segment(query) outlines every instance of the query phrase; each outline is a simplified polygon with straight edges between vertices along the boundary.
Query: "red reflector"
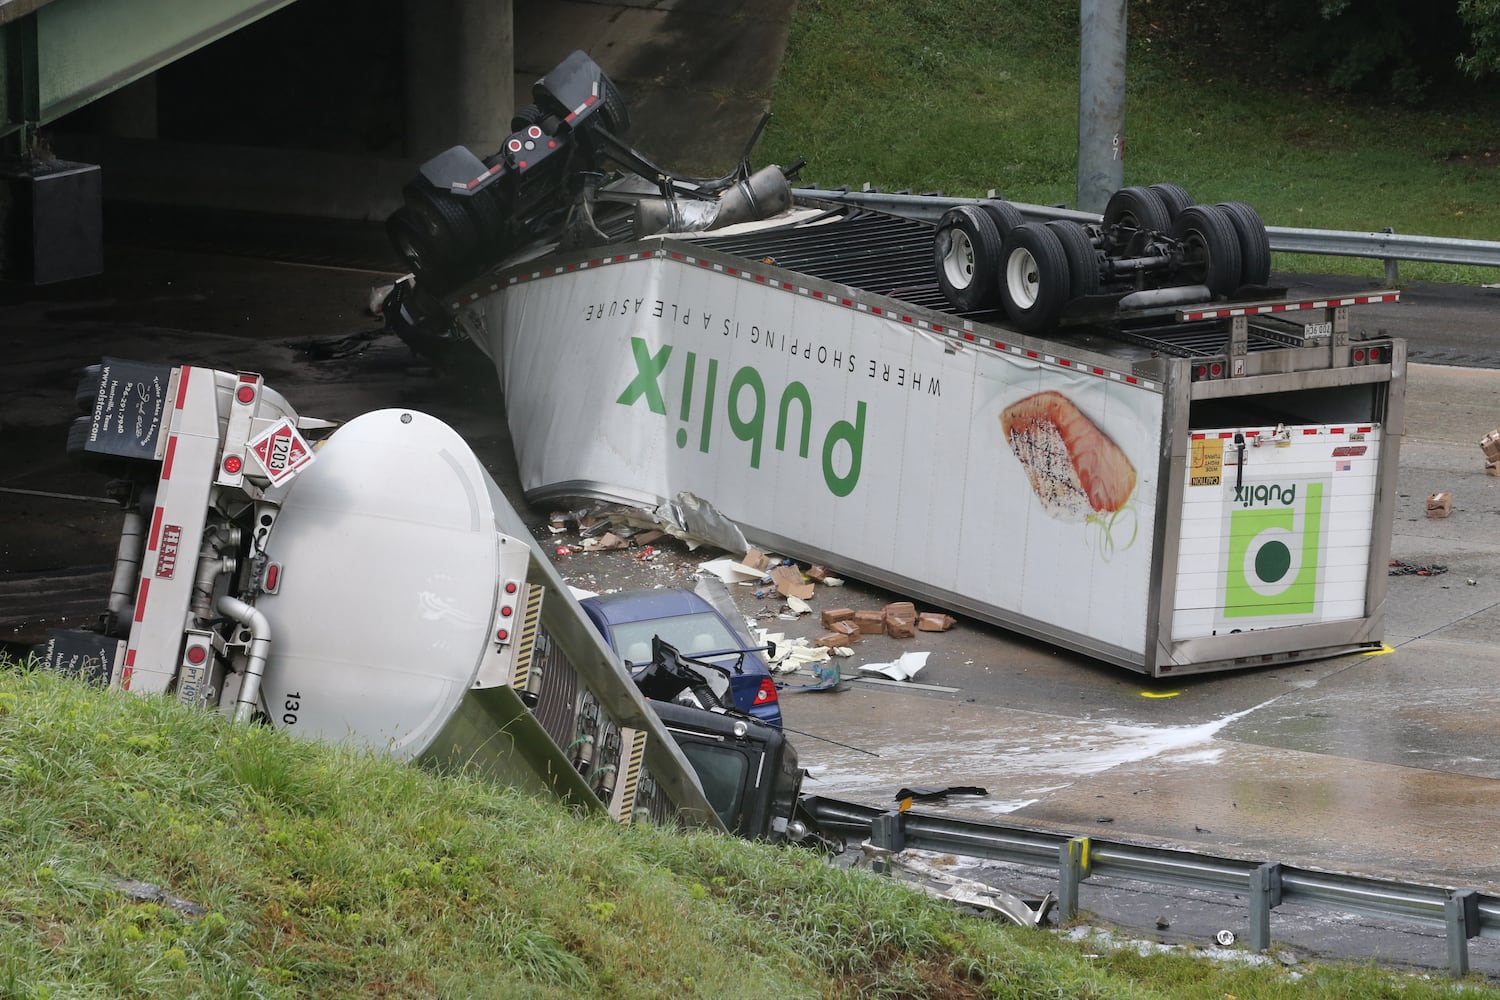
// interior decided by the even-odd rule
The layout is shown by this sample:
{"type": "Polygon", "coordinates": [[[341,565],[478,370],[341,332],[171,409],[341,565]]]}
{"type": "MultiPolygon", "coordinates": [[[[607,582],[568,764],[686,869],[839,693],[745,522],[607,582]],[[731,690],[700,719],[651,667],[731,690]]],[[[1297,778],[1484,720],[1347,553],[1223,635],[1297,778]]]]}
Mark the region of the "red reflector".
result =
{"type": "Polygon", "coordinates": [[[207,657],[207,647],[200,645],[192,645],[187,648],[185,657],[188,663],[195,666],[203,663],[207,657]]]}
{"type": "Polygon", "coordinates": [[[1370,348],[1368,354],[1369,361],[1374,362],[1378,361],[1381,356],[1381,352],[1379,348],[1370,348]]]}
{"type": "Polygon", "coordinates": [[[243,385],[237,390],[236,397],[241,404],[248,404],[254,401],[255,397],[255,390],[253,386],[243,385]]]}
{"type": "Polygon", "coordinates": [[[1354,352],[1353,358],[1356,363],[1365,361],[1365,352],[1363,349],[1359,349],[1354,352]]]}
{"type": "Polygon", "coordinates": [[[1206,377],[1207,373],[1207,367],[1203,365],[1199,365],[1196,373],[1198,378],[1206,377]]]}
{"type": "Polygon", "coordinates": [[[758,690],[755,699],[756,704],[764,704],[777,701],[779,700],[778,692],[772,679],[768,677],[762,679],[758,690]]]}
{"type": "Polygon", "coordinates": [[[510,594],[516,593],[517,589],[517,584],[511,581],[505,582],[504,589],[505,593],[510,594]]]}
{"type": "Polygon", "coordinates": [[[543,134],[538,125],[531,125],[527,130],[527,135],[532,139],[538,138],[543,134]]]}
{"type": "Polygon", "coordinates": [[[509,634],[508,629],[503,628],[496,631],[496,639],[501,642],[508,640],[509,634]]]}
{"type": "Polygon", "coordinates": [[[242,461],[238,456],[230,455],[225,458],[223,464],[223,468],[226,473],[232,474],[236,474],[240,472],[242,467],[242,461]]]}
{"type": "Polygon", "coordinates": [[[517,152],[523,147],[519,140],[512,139],[508,144],[508,148],[513,152],[517,152]]]}
{"type": "Polygon", "coordinates": [[[265,588],[269,591],[274,591],[277,587],[279,579],[279,565],[272,563],[267,568],[265,579],[265,588]]]}
{"type": "Polygon", "coordinates": [[[509,605],[503,605],[500,610],[503,617],[510,617],[513,613],[513,608],[509,605]]]}
{"type": "Polygon", "coordinates": [[[1210,366],[1210,372],[1212,376],[1218,377],[1223,373],[1223,368],[1221,364],[1216,362],[1210,366]]]}

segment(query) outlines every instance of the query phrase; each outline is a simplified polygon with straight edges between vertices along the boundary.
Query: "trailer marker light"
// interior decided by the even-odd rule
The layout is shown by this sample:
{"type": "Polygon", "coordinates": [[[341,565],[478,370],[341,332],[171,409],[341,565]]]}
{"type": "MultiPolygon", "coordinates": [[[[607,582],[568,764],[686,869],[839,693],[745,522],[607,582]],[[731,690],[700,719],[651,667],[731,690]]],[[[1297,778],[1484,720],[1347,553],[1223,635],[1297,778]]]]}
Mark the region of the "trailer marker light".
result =
{"type": "Polygon", "coordinates": [[[1368,360],[1371,362],[1379,361],[1381,356],[1381,352],[1379,348],[1370,348],[1368,354],[1368,360]]]}
{"type": "Polygon", "coordinates": [[[496,633],[496,640],[503,642],[509,639],[509,635],[508,628],[499,628],[496,633]]]}
{"type": "Polygon", "coordinates": [[[241,471],[242,465],[242,460],[237,456],[231,455],[225,457],[223,464],[224,471],[229,474],[237,474],[241,471]]]}
{"type": "Polygon", "coordinates": [[[1196,378],[1204,378],[1207,374],[1207,367],[1204,365],[1199,365],[1196,370],[1196,378]]]}
{"type": "Polygon", "coordinates": [[[1210,375],[1213,377],[1218,377],[1222,375],[1223,367],[1221,363],[1215,362],[1210,367],[1210,375]]]}
{"type": "Polygon", "coordinates": [[[1365,352],[1363,349],[1359,349],[1354,352],[1353,358],[1356,363],[1361,363],[1365,361],[1365,352]]]}
{"type": "Polygon", "coordinates": [[[196,666],[201,664],[207,659],[207,650],[205,646],[196,644],[188,647],[185,654],[185,658],[189,664],[196,666]]]}
{"type": "Polygon", "coordinates": [[[248,404],[253,402],[255,398],[255,391],[252,385],[243,385],[237,390],[236,397],[239,403],[248,404]]]}
{"type": "Polygon", "coordinates": [[[504,591],[508,594],[513,594],[517,592],[519,586],[513,581],[507,581],[504,586],[504,591]]]}
{"type": "Polygon", "coordinates": [[[508,605],[503,605],[501,608],[501,614],[505,617],[510,617],[513,613],[514,610],[512,606],[508,605]]]}

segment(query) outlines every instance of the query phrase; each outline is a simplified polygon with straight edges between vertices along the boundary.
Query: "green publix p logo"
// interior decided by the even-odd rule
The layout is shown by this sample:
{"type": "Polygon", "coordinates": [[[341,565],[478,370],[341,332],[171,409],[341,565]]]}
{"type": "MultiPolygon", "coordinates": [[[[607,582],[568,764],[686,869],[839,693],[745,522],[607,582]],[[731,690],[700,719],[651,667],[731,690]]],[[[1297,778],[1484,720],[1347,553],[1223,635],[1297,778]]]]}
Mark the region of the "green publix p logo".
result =
{"type": "MultiPolygon", "coordinates": [[[[725,416],[735,438],[750,445],[750,467],[759,469],[768,424],[767,395],[764,379],[753,366],[740,367],[730,378],[725,395],[725,416]]],[[[829,425],[823,437],[821,457],[824,481],[832,494],[843,498],[853,491],[860,475],[867,404],[858,401],[854,421],[838,420],[829,425]],[[835,449],[841,441],[850,449],[848,471],[841,475],[835,469],[835,449]]],[[[667,416],[665,385],[669,384],[668,367],[673,355],[673,346],[664,344],[654,353],[641,337],[630,338],[637,373],[615,402],[629,407],[642,400],[651,412],[667,416]]],[[[785,452],[789,428],[795,431],[797,455],[808,458],[813,419],[812,402],[806,385],[794,380],[783,389],[776,403],[774,448],[785,452]]],[[[699,357],[693,352],[686,352],[681,368],[679,419],[683,425],[676,432],[677,447],[686,449],[690,440],[688,426],[692,421],[699,357]]],[[[698,435],[698,450],[706,454],[710,450],[719,380],[717,359],[708,358],[702,384],[701,424],[698,435]]]]}
{"type": "Polygon", "coordinates": [[[1230,511],[1228,555],[1223,606],[1224,619],[1239,618],[1313,615],[1318,603],[1322,542],[1324,484],[1320,481],[1286,484],[1258,483],[1236,487],[1230,511]],[[1300,505],[1297,496],[1299,485],[1305,491],[1300,505]]]}

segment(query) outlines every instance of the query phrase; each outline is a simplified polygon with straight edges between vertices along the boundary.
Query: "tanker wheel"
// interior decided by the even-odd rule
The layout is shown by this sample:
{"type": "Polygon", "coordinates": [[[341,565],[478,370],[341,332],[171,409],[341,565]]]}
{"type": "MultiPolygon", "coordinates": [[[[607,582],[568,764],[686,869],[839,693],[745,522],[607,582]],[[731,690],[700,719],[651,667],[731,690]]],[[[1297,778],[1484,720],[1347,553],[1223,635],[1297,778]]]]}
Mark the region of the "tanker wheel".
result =
{"type": "Polygon", "coordinates": [[[1244,285],[1265,286],[1269,281],[1271,262],[1271,251],[1265,224],[1253,207],[1243,202],[1224,202],[1217,205],[1228,217],[1237,235],[1242,259],[1242,273],[1241,280],[1244,285]]]}
{"type": "Polygon", "coordinates": [[[1100,262],[1098,252],[1087,230],[1081,224],[1068,220],[1051,220],[1044,225],[1058,237],[1066,259],[1070,276],[1069,299],[1098,293],[1100,285],[1100,262]]]}
{"type": "Polygon", "coordinates": [[[1155,192],[1167,209],[1169,221],[1175,221],[1182,210],[1194,204],[1193,198],[1187,190],[1181,186],[1174,183],[1158,183],[1150,186],[1149,190],[1155,192]]]}
{"type": "Polygon", "coordinates": [[[1053,231],[1041,223],[1026,223],[1013,230],[1006,242],[1001,270],[1001,297],[1011,324],[1026,332],[1039,331],[1055,324],[1068,297],[1071,284],[1068,263],[1062,243],[1053,231]]]}
{"type": "Polygon", "coordinates": [[[1234,226],[1226,212],[1213,205],[1194,205],[1182,211],[1173,227],[1172,235],[1181,241],[1184,259],[1183,271],[1190,283],[1206,285],[1213,296],[1227,296],[1241,285],[1242,267],[1239,240],[1234,226]]]}
{"type": "Polygon", "coordinates": [[[961,313],[994,308],[998,268],[1001,256],[1002,241],[989,214],[974,205],[962,205],[946,211],[938,226],[934,240],[934,262],[940,285],[949,303],[961,313]]]}
{"type": "Polygon", "coordinates": [[[1118,190],[1108,199],[1103,215],[1104,225],[1119,225],[1139,230],[1148,230],[1163,233],[1169,233],[1172,223],[1167,206],[1159,194],[1147,187],[1127,187],[1118,190]]]}

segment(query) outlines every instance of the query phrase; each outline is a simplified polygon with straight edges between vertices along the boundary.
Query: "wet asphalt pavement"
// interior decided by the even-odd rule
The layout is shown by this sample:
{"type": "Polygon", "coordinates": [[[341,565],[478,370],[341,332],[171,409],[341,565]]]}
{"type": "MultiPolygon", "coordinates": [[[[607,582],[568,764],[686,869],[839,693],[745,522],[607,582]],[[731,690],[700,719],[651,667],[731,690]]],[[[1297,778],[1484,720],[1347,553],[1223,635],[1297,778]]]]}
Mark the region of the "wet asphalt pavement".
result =
{"type": "MultiPolygon", "coordinates": [[[[1415,366],[1410,375],[1393,558],[1446,573],[1392,577],[1386,617],[1389,652],[1164,683],[971,622],[904,641],[869,636],[843,671],[919,649],[932,653],[923,672],[904,687],[851,679],[840,693],[786,694],[783,708],[811,774],[806,791],[885,805],[902,785],[981,785],[988,795],[935,807],[1008,824],[1500,893],[1500,857],[1492,839],[1500,809],[1500,655],[1500,478],[1486,476],[1477,441],[1500,422],[1500,374],[1484,369],[1415,366]],[[1444,520],[1424,517],[1424,497],[1439,489],[1454,493],[1454,513],[1444,520]],[[814,738],[823,737],[876,753],[872,756],[814,738]]],[[[369,271],[118,245],[109,249],[106,276],[51,289],[0,288],[0,445],[0,639],[37,642],[45,625],[76,625],[102,608],[118,523],[99,473],[67,460],[63,448],[78,369],[105,356],[259,371],[304,414],[338,420],[391,404],[426,410],[455,425],[548,543],[578,541],[546,532],[546,514],[521,504],[500,407],[489,372],[442,373],[408,352],[368,311],[370,289],[391,276],[369,271]]],[[[1447,960],[1441,935],[1283,908],[1272,913],[1272,937],[1312,951],[1371,955],[1440,968],[1447,960]]],[[[1085,882],[1083,907],[1148,930],[1170,909],[1168,936],[1203,939],[1224,926],[1243,934],[1244,901],[1157,888],[1111,895],[1085,882]]],[[[690,583],[701,553],[670,542],[653,553],[570,553],[559,560],[570,581],[589,590],[690,583]]],[[[780,621],[775,604],[737,589],[740,610],[793,637],[821,632],[814,620],[780,621]]],[[[854,585],[816,593],[812,606],[878,607],[897,596],[854,585]]],[[[1475,968],[1500,973],[1493,942],[1470,942],[1475,968]]],[[[1469,323],[1489,326],[1489,300],[1471,302],[1469,323]]],[[[1046,872],[1004,872],[1019,884],[1047,882],[1046,872]]],[[[1422,336],[1422,311],[1404,321],[1422,336]]]]}

